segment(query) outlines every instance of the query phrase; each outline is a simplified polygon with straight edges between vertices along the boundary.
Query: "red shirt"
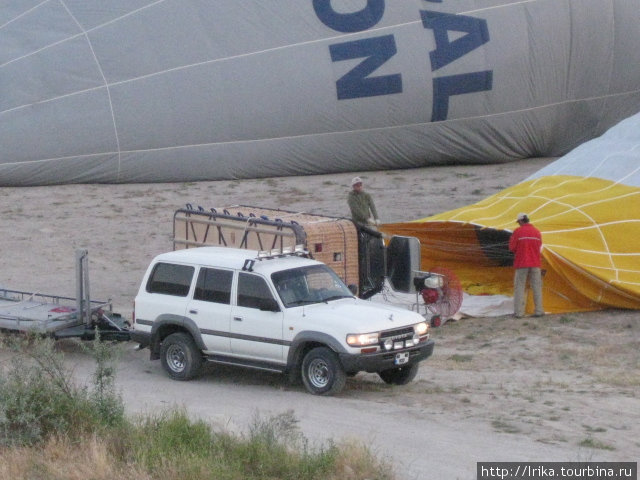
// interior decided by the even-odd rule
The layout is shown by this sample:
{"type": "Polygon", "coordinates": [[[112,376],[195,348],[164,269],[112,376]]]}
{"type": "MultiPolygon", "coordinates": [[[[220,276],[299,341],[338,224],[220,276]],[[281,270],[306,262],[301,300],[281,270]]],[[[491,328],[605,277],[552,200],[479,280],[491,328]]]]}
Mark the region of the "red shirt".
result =
{"type": "Polygon", "coordinates": [[[529,223],[517,227],[509,239],[509,248],[515,255],[513,266],[517,268],[541,267],[541,257],[540,255],[542,243],[541,234],[539,230],[529,223]]]}

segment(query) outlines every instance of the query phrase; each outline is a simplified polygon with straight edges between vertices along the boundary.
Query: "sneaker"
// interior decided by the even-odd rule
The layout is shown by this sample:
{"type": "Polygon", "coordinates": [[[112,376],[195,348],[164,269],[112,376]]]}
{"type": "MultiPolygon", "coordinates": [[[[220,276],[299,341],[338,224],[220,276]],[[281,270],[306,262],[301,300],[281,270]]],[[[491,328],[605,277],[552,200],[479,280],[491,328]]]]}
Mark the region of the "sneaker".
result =
{"type": "Polygon", "coordinates": [[[532,316],[539,318],[540,317],[544,317],[544,313],[537,313],[532,316]]]}

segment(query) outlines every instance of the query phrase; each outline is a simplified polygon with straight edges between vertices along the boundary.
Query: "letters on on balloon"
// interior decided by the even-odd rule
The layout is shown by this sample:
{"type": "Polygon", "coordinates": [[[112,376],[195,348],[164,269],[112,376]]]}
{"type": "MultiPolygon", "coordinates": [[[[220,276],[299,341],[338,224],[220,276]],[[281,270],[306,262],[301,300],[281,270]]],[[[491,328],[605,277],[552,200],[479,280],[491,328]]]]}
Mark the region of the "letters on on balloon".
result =
{"type": "MultiPolygon", "coordinates": [[[[488,70],[452,75],[437,75],[438,71],[443,67],[456,61],[490,41],[490,36],[486,20],[470,16],[438,12],[420,9],[419,13],[423,28],[433,31],[435,47],[429,54],[431,70],[434,74],[432,79],[433,99],[431,122],[447,120],[449,109],[449,100],[452,96],[492,90],[493,84],[493,70],[488,70]]],[[[398,52],[394,35],[385,34],[380,36],[343,42],[330,45],[329,50],[332,62],[363,58],[361,62],[336,81],[337,100],[344,100],[403,93],[402,73],[383,75],[374,75],[375,71],[398,52]]],[[[351,33],[369,30],[382,20],[385,9],[385,0],[368,0],[365,7],[358,11],[346,13],[336,12],[331,0],[312,0],[315,13],[320,21],[329,28],[342,33],[351,33]]],[[[425,0],[425,2],[442,3],[442,0],[425,0]]]]}

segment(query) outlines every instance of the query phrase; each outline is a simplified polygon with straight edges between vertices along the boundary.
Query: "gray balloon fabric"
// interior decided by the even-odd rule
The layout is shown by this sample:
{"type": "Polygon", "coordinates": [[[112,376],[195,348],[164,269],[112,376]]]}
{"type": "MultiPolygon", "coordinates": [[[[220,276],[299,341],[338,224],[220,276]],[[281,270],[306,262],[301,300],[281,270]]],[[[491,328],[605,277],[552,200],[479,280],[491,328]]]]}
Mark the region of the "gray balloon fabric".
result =
{"type": "Polygon", "coordinates": [[[13,0],[0,6],[0,185],[31,185],[88,182],[150,182],[228,179],[413,167],[452,163],[495,163],[536,156],[560,156],[640,109],[640,0],[260,0],[13,0]]]}

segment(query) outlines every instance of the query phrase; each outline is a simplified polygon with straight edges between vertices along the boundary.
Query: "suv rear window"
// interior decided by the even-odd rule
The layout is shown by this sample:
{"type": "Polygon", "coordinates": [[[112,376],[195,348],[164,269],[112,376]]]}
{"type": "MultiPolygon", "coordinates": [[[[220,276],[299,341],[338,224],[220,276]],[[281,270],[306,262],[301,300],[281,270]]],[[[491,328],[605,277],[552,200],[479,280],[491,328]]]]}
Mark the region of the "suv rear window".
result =
{"type": "Polygon", "coordinates": [[[191,266],[179,265],[164,263],[158,263],[154,268],[146,287],[147,292],[186,297],[189,291],[190,285],[195,269],[191,266]]]}

